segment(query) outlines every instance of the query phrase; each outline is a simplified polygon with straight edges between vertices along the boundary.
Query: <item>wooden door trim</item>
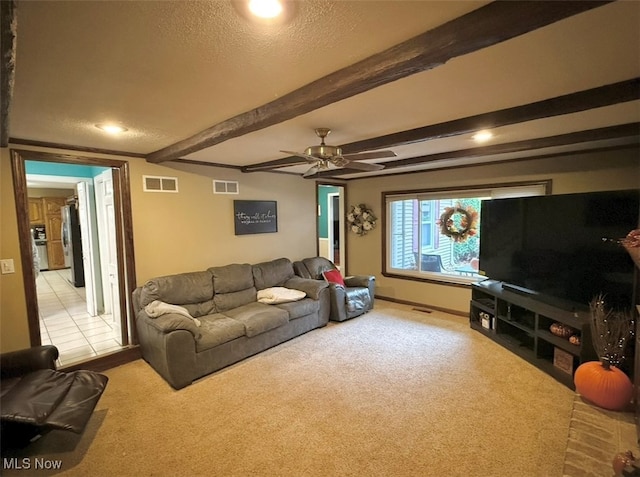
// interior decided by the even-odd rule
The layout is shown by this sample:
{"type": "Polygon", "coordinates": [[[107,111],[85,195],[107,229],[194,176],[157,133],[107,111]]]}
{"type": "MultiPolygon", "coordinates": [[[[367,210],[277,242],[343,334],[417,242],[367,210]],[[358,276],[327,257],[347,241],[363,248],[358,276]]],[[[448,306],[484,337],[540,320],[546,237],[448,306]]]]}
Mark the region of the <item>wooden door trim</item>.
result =
{"type": "MultiPolygon", "coordinates": [[[[136,287],[131,205],[129,178],[129,167],[127,161],[24,150],[10,149],[11,158],[18,233],[20,249],[30,342],[31,346],[36,346],[41,344],[36,287],[30,236],[30,225],[28,215],[28,198],[25,161],[40,161],[106,167],[110,167],[119,180],[114,182],[114,196],[118,197],[118,206],[117,227],[122,238],[118,241],[118,256],[121,287],[125,304],[120,305],[123,312],[123,327],[130,328],[129,318],[134,316],[126,310],[132,310],[131,293],[136,287]]],[[[135,335],[133,335],[133,343],[137,342],[135,335]]]]}

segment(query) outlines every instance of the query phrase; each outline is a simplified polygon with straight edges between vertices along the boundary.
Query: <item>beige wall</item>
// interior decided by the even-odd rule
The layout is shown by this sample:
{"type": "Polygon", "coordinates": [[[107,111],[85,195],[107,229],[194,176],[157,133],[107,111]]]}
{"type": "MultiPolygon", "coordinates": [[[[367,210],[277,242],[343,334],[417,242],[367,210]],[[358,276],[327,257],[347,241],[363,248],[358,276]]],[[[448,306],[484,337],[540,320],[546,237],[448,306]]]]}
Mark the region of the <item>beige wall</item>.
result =
{"type": "Polygon", "coordinates": [[[316,254],[316,228],[315,183],[292,175],[260,173],[246,174],[230,169],[188,165],[156,165],[140,159],[130,161],[135,254],[138,282],[142,283],[149,278],[164,274],[204,269],[233,262],[254,263],[280,257],[296,260],[316,254]],[[246,200],[277,200],[278,233],[236,236],[234,232],[233,199],[246,200]],[[178,178],[179,194],[142,192],[142,175],[158,175],[178,178]],[[236,195],[213,194],[212,178],[220,180],[238,181],[240,194],[236,195]]]}
{"type": "MultiPolygon", "coordinates": [[[[293,259],[316,255],[316,223],[315,182],[289,175],[261,173],[243,174],[231,169],[184,165],[154,165],[141,159],[119,158],[129,161],[130,169],[135,259],[138,285],[154,276],[201,269],[233,262],[256,262],[283,256],[293,259]],[[278,233],[235,236],[233,229],[233,199],[277,200],[278,206],[278,233]],[[142,189],[142,175],[178,177],[179,193],[145,193],[142,189]],[[211,178],[240,181],[240,195],[213,195],[211,178]]],[[[640,180],[637,150],[620,153],[583,156],[425,173],[407,174],[362,180],[349,181],[347,185],[349,204],[366,203],[381,215],[381,193],[385,191],[482,184],[537,179],[553,179],[553,193],[630,188],[638,187],[640,180]]],[[[28,333],[9,150],[2,148],[0,159],[0,258],[14,258],[16,274],[0,275],[0,352],[29,346],[28,333]]],[[[469,289],[382,277],[381,240],[382,228],[378,228],[366,236],[358,237],[348,233],[348,274],[372,274],[377,276],[378,294],[395,299],[466,312],[470,296],[469,289]]]]}
{"type": "MultiPolygon", "coordinates": [[[[244,174],[231,169],[196,166],[149,164],[144,159],[104,156],[129,161],[136,273],[138,285],[155,276],[204,269],[208,267],[236,262],[255,263],[279,257],[287,257],[294,260],[316,255],[316,228],[315,183],[292,175],[259,173],[244,174]],[[233,224],[233,199],[250,200],[276,200],[278,209],[278,233],[235,236],[233,224]],[[143,175],[178,177],[179,193],[143,192],[143,175]],[[213,195],[212,178],[239,181],[240,195],[213,195]]],[[[4,352],[29,346],[25,303],[9,149],[2,149],[1,164],[1,206],[0,258],[14,258],[16,274],[0,275],[0,351],[4,352]]],[[[40,151],[80,156],[77,152],[31,148],[40,151]]]]}
{"type": "MultiPolygon", "coordinates": [[[[552,179],[553,194],[620,189],[631,189],[640,187],[640,170],[639,151],[637,149],[596,154],[588,154],[524,162],[519,162],[462,169],[396,175],[348,182],[348,205],[366,203],[381,218],[383,208],[382,192],[465,186],[534,180],[552,179]]],[[[382,227],[378,226],[375,230],[362,238],[349,233],[348,248],[348,269],[350,274],[366,273],[376,275],[376,293],[382,296],[402,301],[468,313],[470,289],[387,277],[382,276],[382,227]]]]}
{"type": "Polygon", "coordinates": [[[16,273],[0,275],[0,352],[9,351],[30,346],[28,327],[26,317],[26,308],[18,237],[16,212],[9,150],[1,147],[0,152],[0,259],[13,259],[16,273]]]}

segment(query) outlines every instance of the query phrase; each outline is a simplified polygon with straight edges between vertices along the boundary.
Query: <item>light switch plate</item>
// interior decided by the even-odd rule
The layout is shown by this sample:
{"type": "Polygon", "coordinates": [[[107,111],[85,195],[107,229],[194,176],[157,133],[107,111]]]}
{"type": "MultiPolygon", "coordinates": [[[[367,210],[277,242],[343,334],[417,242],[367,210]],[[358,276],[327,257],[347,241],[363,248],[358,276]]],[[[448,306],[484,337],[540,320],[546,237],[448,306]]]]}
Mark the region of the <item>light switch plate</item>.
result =
{"type": "Polygon", "coordinates": [[[14,259],[4,259],[0,260],[0,269],[2,274],[6,274],[15,273],[14,263],[14,259]]]}

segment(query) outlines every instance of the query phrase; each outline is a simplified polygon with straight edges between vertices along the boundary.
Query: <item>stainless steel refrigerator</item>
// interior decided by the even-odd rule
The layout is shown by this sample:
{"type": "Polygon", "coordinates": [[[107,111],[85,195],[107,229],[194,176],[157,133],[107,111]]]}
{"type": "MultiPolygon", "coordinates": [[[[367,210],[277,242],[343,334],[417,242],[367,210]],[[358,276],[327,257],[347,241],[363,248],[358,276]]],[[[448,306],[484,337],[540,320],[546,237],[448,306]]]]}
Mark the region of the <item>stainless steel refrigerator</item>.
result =
{"type": "Polygon", "coordinates": [[[73,203],[62,207],[62,241],[65,263],[65,267],[70,267],[70,275],[68,279],[75,287],[85,287],[84,271],[82,255],[81,232],[77,207],[73,203]]]}

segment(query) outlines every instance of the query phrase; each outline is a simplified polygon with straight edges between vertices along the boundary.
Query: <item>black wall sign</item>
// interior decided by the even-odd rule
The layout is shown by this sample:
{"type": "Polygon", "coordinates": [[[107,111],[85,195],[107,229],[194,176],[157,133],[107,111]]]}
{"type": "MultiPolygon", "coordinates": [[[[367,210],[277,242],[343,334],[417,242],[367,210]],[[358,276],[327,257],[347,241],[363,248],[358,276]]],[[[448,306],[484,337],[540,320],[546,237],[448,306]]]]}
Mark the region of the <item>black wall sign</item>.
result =
{"type": "Polygon", "coordinates": [[[277,232],[277,201],[261,201],[239,200],[234,200],[234,215],[235,235],[240,235],[277,232]]]}

